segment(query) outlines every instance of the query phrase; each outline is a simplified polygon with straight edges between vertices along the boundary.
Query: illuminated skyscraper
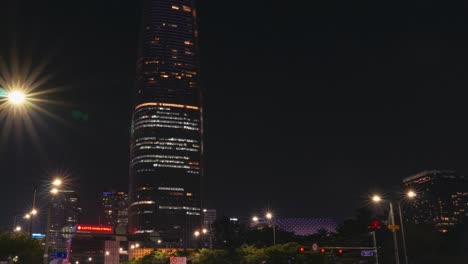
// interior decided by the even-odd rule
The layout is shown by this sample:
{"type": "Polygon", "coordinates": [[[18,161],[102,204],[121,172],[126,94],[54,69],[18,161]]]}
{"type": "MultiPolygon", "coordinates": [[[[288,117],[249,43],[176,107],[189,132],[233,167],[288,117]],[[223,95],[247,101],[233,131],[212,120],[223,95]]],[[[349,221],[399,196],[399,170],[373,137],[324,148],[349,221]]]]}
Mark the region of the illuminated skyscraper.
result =
{"type": "Polygon", "coordinates": [[[417,197],[408,201],[412,206],[407,206],[407,213],[405,215],[410,222],[417,224],[427,224],[434,225],[436,229],[442,232],[446,232],[463,221],[466,214],[465,210],[467,209],[466,198],[467,187],[465,178],[459,174],[453,171],[425,171],[410,177],[403,179],[403,185],[404,189],[411,189],[417,192],[417,197]]]}
{"type": "Polygon", "coordinates": [[[196,14],[192,0],[143,0],[143,22],[141,26],[140,46],[137,64],[136,101],[133,114],[131,136],[129,231],[134,234],[150,234],[161,237],[164,242],[176,246],[189,246],[195,229],[200,227],[200,188],[202,169],[202,116],[201,95],[198,79],[196,14]]]}
{"type": "Polygon", "coordinates": [[[128,195],[123,192],[119,192],[111,191],[109,192],[102,192],[101,201],[101,206],[100,224],[114,227],[115,229],[120,228],[125,228],[126,231],[128,220],[128,195]]]}

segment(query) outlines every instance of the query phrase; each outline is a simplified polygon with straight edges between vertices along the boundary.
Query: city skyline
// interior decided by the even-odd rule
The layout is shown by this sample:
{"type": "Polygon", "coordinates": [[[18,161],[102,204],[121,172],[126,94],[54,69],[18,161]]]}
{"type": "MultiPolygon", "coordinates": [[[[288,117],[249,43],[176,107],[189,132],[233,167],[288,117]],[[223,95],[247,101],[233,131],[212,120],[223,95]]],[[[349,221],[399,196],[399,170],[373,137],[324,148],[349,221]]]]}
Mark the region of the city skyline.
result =
{"type": "MultiPolygon", "coordinates": [[[[223,4],[200,1],[201,76],[206,96],[206,134],[207,168],[205,189],[212,204],[208,208],[217,208],[219,214],[239,215],[243,211],[252,212],[268,206],[276,208],[281,215],[348,217],[362,204],[362,195],[376,189],[387,193],[398,187],[402,179],[421,171],[433,169],[451,169],[467,173],[465,109],[462,98],[451,93],[447,87],[460,88],[466,86],[465,62],[468,54],[455,39],[464,39],[462,14],[457,12],[447,20],[447,10],[428,5],[428,12],[441,19],[426,25],[428,17],[411,9],[400,10],[397,4],[384,12],[379,4],[369,6],[369,13],[357,3],[316,4],[310,13],[297,7],[298,2],[288,4],[239,2],[226,10],[223,4]],[[318,202],[331,191],[335,194],[325,205],[318,202]],[[418,19],[403,19],[415,15],[418,19]],[[360,19],[350,21],[356,14],[360,19]]],[[[12,12],[0,18],[3,32],[17,31],[0,44],[3,57],[14,47],[24,59],[30,51],[34,66],[48,59],[50,72],[57,72],[44,86],[68,88],[51,96],[67,104],[47,106],[49,111],[65,119],[65,124],[48,118],[45,126],[35,126],[42,145],[38,148],[24,132],[21,140],[16,132],[1,146],[3,181],[8,190],[2,193],[0,207],[11,213],[29,207],[31,186],[49,178],[55,169],[67,171],[77,182],[87,222],[92,222],[97,212],[94,208],[100,192],[110,186],[124,191],[128,183],[128,140],[130,136],[130,118],[133,107],[131,100],[136,58],[140,6],[134,3],[108,2],[98,3],[84,2],[72,8],[56,0],[50,9],[34,2],[20,7],[11,1],[12,12]],[[77,121],[69,114],[76,109],[89,115],[88,121],[77,121]],[[11,203],[8,198],[19,194],[23,197],[11,203]]],[[[7,227],[11,225],[8,217],[2,225],[7,227]]]]}

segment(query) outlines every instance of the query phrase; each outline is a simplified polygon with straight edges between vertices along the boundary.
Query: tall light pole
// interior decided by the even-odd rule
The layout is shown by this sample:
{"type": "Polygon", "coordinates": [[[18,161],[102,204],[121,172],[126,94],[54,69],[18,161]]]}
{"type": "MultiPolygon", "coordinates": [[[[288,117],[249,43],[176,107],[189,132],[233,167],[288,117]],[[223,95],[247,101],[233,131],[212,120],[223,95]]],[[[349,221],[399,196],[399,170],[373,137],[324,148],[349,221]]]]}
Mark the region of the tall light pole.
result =
{"type": "Polygon", "coordinates": [[[59,189],[56,187],[59,187],[62,183],[61,179],[56,179],[52,182],[52,186],[54,186],[50,191],[51,197],[48,197],[47,215],[46,228],[46,232],[44,249],[43,260],[43,264],[48,264],[49,262],[49,247],[50,235],[51,215],[51,206],[52,208],[51,200],[53,195],[57,195],[59,193],[59,189]]]}
{"type": "MultiPolygon", "coordinates": [[[[395,229],[392,229],[394,245],[395,262],[396,264],[400,264],[400,260],[399,253],[397,238],[396,231],[395,229]]],[[[395,223],[394,214],[393,205],[391,201],[389,201],[390,210],[389,211],[390,219],[391,223],[394,227],[395,223]]],[[[377,195],[375,195],[372,197],[372,201],[375,203],[380,203],[382,200],[381,196],[377,195]]]]}
{"type": "Polygon", "coordinates": [[[276,245],[276,235],[275,220],[273,214],[271,212],[267,212],[265,216],[271,223],[273,231],[273,245],[276,245]]]}
{"type": "MultiPolygon", "coordinates": [[[[408,256],[407,251],[405,234],[404,229],[404,224],[401,207],[401,203],[399,200],[398,205],[398,206],[400,221],[402,237],[403,247],[404,254],[405,264],[408,264],[408,256]]],[[[415,191],[409,190],[406,194],[406,198],[411,199],[415,198],[417,195],[415,191]]]]}
{"type": "Polygon", "coordinates": [[[29,220],[30,220],[29,225],[29,234],[31,239],[33,238],[32,233],[33,235],[32,227],[33,229],[33,217],[37,214],[37,210],[35,209],[36,197],[37,188],[35,185],[33,188],[32,206],[32,208],[29,214],[30,215],[29,220]]]}

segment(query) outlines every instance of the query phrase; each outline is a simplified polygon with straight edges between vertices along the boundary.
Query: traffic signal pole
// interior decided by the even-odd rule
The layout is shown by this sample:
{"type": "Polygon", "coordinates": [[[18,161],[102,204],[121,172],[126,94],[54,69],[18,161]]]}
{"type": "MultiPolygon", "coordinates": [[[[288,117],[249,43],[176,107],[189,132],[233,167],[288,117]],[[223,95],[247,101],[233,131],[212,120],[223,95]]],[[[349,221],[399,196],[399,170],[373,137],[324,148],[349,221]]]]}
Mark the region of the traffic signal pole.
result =
{"type": "MultiPolygon", "coordinates": [[[[397,238],[396,230],[394,229],[392,229],[394,244],[395,262],[396,264],[400,264],[399,252],[397,238]]],[[[392,202],[390,202],[390,220],[392,225],[394,226],[395,224],[395,220],[393,206],[392,202]]]]}
{"type": "Polygon", "coordinates": [[[374,231],[372,231],[373,240],[374,248],[375,256],[376,260],[376,264],[379,264],[378,257],[377,241],[376,240],[376,232],[374,231]]]}

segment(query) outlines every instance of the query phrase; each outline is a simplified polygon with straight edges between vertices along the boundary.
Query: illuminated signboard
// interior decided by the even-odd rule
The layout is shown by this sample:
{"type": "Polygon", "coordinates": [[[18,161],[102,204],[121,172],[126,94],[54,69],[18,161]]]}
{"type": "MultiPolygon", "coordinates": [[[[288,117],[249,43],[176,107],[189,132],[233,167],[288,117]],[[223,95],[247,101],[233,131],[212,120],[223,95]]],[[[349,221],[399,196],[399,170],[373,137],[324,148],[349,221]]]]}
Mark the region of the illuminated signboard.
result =
{"type": "Polygon", "coordinates": [[[37,233],[33,233],[32,236],[32,238],[40,239],[45,237],[45,234],[37,233]]]}
{"type": "Polygon", "coordinates": [[[112,226],[104,226],[86,225],[77,225],[76,228],[76,232],[89,233],[113,233],[113,229],[112,226]]]}

